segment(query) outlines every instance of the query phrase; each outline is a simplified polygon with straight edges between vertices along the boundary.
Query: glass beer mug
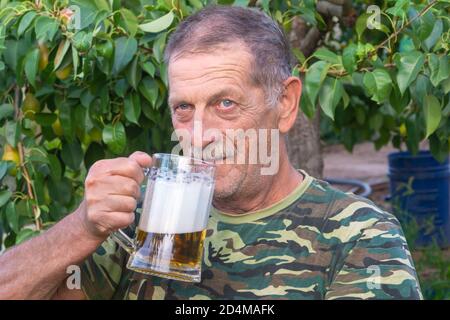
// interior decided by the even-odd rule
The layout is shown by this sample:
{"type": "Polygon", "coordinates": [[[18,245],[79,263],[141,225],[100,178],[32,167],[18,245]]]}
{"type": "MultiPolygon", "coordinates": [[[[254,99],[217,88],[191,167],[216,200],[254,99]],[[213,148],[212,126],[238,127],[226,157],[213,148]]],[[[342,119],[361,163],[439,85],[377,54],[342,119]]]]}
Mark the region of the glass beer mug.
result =
{"type": "Polygon", "coordinates": [[[170,154],[154,154],[152,167],[146,171],[147,184],[140,219],[134,239],[130,239],[122,230],[112,233],[112,238],[131,254],[126,267],[134,271],[166,278],[191,282],[201,282],[201,267],[203,255],[203,247],[214,189],[214,179],[215,165],[198,159],[170,154]]]}

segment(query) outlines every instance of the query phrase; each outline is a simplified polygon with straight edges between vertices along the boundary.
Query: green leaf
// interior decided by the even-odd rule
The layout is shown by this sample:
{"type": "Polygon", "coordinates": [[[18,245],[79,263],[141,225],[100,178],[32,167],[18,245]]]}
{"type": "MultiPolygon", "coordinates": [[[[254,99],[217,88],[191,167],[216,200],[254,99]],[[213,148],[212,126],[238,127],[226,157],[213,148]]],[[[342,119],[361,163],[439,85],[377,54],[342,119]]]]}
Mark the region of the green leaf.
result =
{"type": "Polygon", "coordinates": [[[132,94],[125,97],[124,105],[125,111],[124,109],[125,116],[127,120],[138,125],[139,125],[138,121],[141,111],[141,105],[139,95],[135,93],[132,94]]]}
{"type": "Polygon", "coordinates": [[[445,94],[449,93],[450,91],[450,77],[449,77],[442,82],[442,87],[445,94]]]}
{"type": "Polygon", "coordinates": [[[318,48],[313,54],[313,56],[319,59],[324,61],[329,62],[332,64],[336,64],[338,65],[342,64],[342,63],[338,56],[333,52],[326,48],[318,48]]]}
{"type": "Polygon", "coordinates": [[[408,104],[410,101],[410,97],[407,90],[403,97],[400,93],[397,85],[396,85],[392,87],[391,93],[389,98],[389,102],[392,107],[393,107],[397,114],[401,114],[401,113],[408,104]]]}
{"type": "Polygon", "coordinates": [[[139,84],[139,89],[140,93],[144,96],[146,100],[150,102],[153,108],[157,107],[156,106],[156,101],[158,97],[158,86],[155,80],[147,77],[142,80],[140,86],[139,84]]]}
{"type": "Polygon", "coordinates": [[[383,115],[380,113],[376,113],[370,117],[369,122],[369,126],[372,130],[377,131],[378,131],[381,129],[383,122],[383,115]]]}
{"type": "Polygon", "coordinates": [[[384,69],[377,68],[371,72],[366,72],[363,79],[363,83],[371,97],[372,100],[379,103],[386,101],[389,97],[392,86],[392,81],[390,76],[388,72],[384,69]]]}
{"type": "Polygon", "coordinates": [[[54,71],[58,69],[62,62],[69,48],[71,43],[67,40],[66,39],[59,43],[56,55],[54,59],[54,67],[53,69],[54,71]]]}
{"type": "Polygon", "coordinates": [[[317,96],[320,89],[321,85],[325,78],[328,70],[330,66],[330,64],[323,61],[319,61],[311,65],[306,73],[305,82],[305,87],[309,101],[311,105],[315,105],[317,96]]]}
{"type": "Polygon", "coordinates": [[[37,14],[35,11],[29,11],[21,18],[17,33],[19,37],[24,33],[31,24],[37,14]]]}
{"type": "Polygon", "coordinates": [[[69,141],[73,141],[75,136],[75,125],[73,120],[72,107],[67,101],[63,101],[59,106],[59,117],[63,130],[64,135],[69,141]]]}
{"type": "Polygon", "coordinates": [[[0,208],[6,204],[10,198],[12,194],[12,192],[8,190],[4,190],[0,191],[0,208]]]}
{"type": "Polygon", "coordinates": [[[158,63],[162,63],[163,58],[163,54],[166,41],[167,33],[163,33],[155,40],[152,47],[154,56],[158,63]]]}
{"type": "Polygon", "coordinates": [[[61,179],[62,171],[60,161],[56,155],[52,154],[48,154],[48,158],[49,162],[50,173],[53,179],[53,180],[58,181],[61,179]]]}
{"type": "Polygon", "coordinates": [[[443,23],[441,19],[439,19],[433,24],[433,28],[431,33],[424,41],[424,45],[427,50],[429,50],[434,46],[441,36],[443,31],[443,23]]]}
{"type": "Polygon", "coordinates": [[[83,151],[79,142],[78,139],[75,139],[71,142],[67,142],[63,144],[61,152],[61,156],[64,163],[74,170],[79,170],[81,163],[83,159],[83,151]]]}
{"type": "Polygon", "coordinates": [[[350,98],[349,96],[345,90],[343,90],[343,96],[342,94],[343,98],[342,96],[343,102],[343,106],[345,110],[348,106],[350,102],[350,98]]]}
{"type": "Polygon", "coordinates": [[[330,118],[334,121],[334,116],[336,107],[341,99],[343,94],[343,86],[340,80],[336,78],[327,77],[324,82],[321,89],[319,97],[319,103],[324,113],[330,118]]]}
{"type": "Polygon", "coordinates": [[[42,163],[49,164],[48,155],[45,149],[44,148],[34,147],[36,148],[32,148],[27,156],[27,160],[34,162],[38,162],[42,163]]]}
{"type": "Polygon", "coordinates": [[[426,138],[428,138],[438,127],[441,120],[441,108],[439,100],[434,96],[432,95],[428,95],[425,99],[425,106],[424,104],[425,112],[426,134],[426,138]]]}
{"type": "Polygon", "coordinates": [[[138,60],[139,60],[138,56],[136,56],[131,64],[128,68],[126,72],[126,77],[131,86],[136,90],[141,79],[142,73],[140,66],[138,69],[138,60]]]}
{"type": "Polygon", "coordinates": [[[5,175],[8,169],[8,163],[5,161],[0,161],[0,181],[2,180],[5,175]]]}
{"type": "Polygon", "coordinates": [[[25,58],[25,67],[24,65],[26,75],[28,80],[32,86],[36,88],[36,81],[35,81],[39,66],[39,61],[40,53],[38,48],[36,48],[29,52],[25,58]]]}
{"type": "Polygon", "coordinates": [[[387,9],[386,12],[398,17],[403,18],[406,14],[407,9],[409,5],[409,0],[396,0],[394,6],[387,9]]]}
{"type": "Polygon", "coordinates": [[[308,93],[305,91],[304,91],[301,96],[300,103],[300,107],[301,109],[308,118],[311,119],[314,117],[316,110],[316,105],[314,104],[313,106],[310,102],[310,98],[308,97],[308,93]]]}
{"type": "Polygon", "coordinates": [[[366,112],[364,108],[360,106],[358,106],[355,110],[355,114],[356,122],[360,125],[364,125],[366,120],[366,112]]]}
{"type": "Polygon", "coordinates": [[[174,19],[174,15],[172,11],[170,11],[170,12],[157,19],[147,23],[141,24],[140,23],[139,28],[145,32],[153,33],[157,33],[162,31],[168,28],[172,23],[174,19]]]}
{"type": "Polygon", "coordinates": [[[406,121],[406,126],[407,132],[406,143],[409,151],[413,154],[416,155],[419,149],[420,137],[420,123],[417,119],[416,114],[412,114],[406,121]]]}
{"type": "MultiPolygon", "coordinates": [[[[167,64],[163,63],[161,63],[159,68],[160,74],[159,72],[160,78],[163,82],[166,88],[168,87],[168,75],[167,64]]],[[[160,88],[161,90],[161,87],[160,88]]]]}
{"type": "MultiPolygon", "coordinates": [[[[412,24],[418,27],[414,30],[414,31],[420,40],[425,40],[432,32],[436,19],[432,12],[428,11],[421,17],[421,18],[416,20],[416,22],[412,24]]],[[[414,10],[414,16],[417,16],[418,12],[414,10]]],[[[414,18],[412,17],[410,16],[410,18],[414,18]]]]}
{"type": "Polygon", "coordinates": [[[17,122],[13,121],[7,121],[5,130],[6,135],[6,139],[8,143],[9,144],[15,148],[16,147],[19,140],[20,134],[20,127],[17,122]]]}
{"type": "Polygon", "coordinates": [[[59,181],[54,181],[53,179],[49,179],[48,182],[48,188],[49,194],[52,200],[61,204],[66,205],[69,203],[72,197],[73,191],[72,185],[69,179],[65,177],[64,177],[59,181]]]}
{"type": "Polygon", "coordinates": [[[29,239],[39,234],[40,233],[39,231],[35,231],[31,229],[25,228],[27,229],[22,229],[17,235],[15,244],[17,245],[24,242],[29,239]]]}
{"type": "Polygon", "coordinates": [[[136,16],[129,10],[125,8],[121,8],[120,11],[121,16],[122,16],[125,28],[130,34],[131,37],[134,37],[138,29],[138,20],[136,16]]]}
{"type": "Polygon", "coordinates": [[[343,64],[343,65],[345,69],[348,73],[353,73],[356,69],[357,65],[356,54],[357,50],[357,46],[353,43],[344,48],[342,56],[343,64]]]}
{"type": "Polygon", "coordinates": [[[101,144],[93,142],[94,143],[91,143],[86,151],[84,158],[84,160],[85,166],[87,170],[97,161],[105,158],[105,153],[104,148],[101,144]]]}
{"type": "Polygon", "coordinates": [[[14,115],[14,108],[12,104],[4,104],[0,105],[0,121],[5,118],[8,119],[8,118],[12,118],[14,115]]]}
{"type": "Polygon", "coordinates": [[[34,115],[34,119],[36,122],[37,123],[43,126],[50,126],[56,121],[57,117],[55,114],[51,113],[38,113],[34,115]]]}
{"type": "Polygon", "coordinates": [[[12,201],[8,203],[6,207],[5,214],[7,220],[10,228],[16,233],[20,232],[19,231],[19,217],[16,212],[15,203],[12,201]]]}
{"type": "Polygon", "coordinates": [[[155,66],[149,61],[142,63],[141,68],[146,72],[153,78],[155,74],[155,66]]]}
{"type": "Polygon", "coordinates": [[[36,20],[35,24],[35,28],[36,38],[39,40],[44,41],[49,40],[47,41],[52,41],[59,27],[59,23],[54,19],[46,16],[39,16],[36,20]]]}
{"type": "Polygon", "coordinates": [[[120,122],[113,124],[108,124],[104,127],[102,135],[104,141],[107,145],[110,151],[116,154],[121,154],[125,150],[126,144],[126,135],[124,125],[120,122]]]}
{"type": "Polygon", "coordinates": [[[30,218],[33,217],[33,207],[31,201],[32,200],[20,200],[16,202],[16,212],[19,216],[24,217],[30,218]]]}
{"type": "Polygon", "coordinates": [[[435,54],[430,54],[429,59],[429,67],[431,72],[430,79],[430,80],[434,87],[437,87],[441,82],[442,81],[449,78],[450,74],[450,60],[448,56],[446,55],[439,57],[435,54]]]}
{"type": "Polygon", "coordinates": [[[442,163],[448,158],[450,145],[447,139],[438,139],[440,138],[435,135],[431,135],[429,139],[429,148],[431,153],[435,158],[437,160],[442,163]]]}
{"type": "Polygon", "coordinates": [[[72,48],[72,54],[73,70],[73,74],[74,80],[76,79],[78,72],[79,59],[79,55],[77,50],[73,45],[72,48]]]}
{"type": "Polygon", "coordinates": [[[367,19],[368,19],[370,15],[368,13],[364,13],[358,17],[355,25],[355,29],[359,40],[362,36],[367,27],[367,19]]]}
{"type": "Polygon", "coordinates": [[[306,59],[303,53],[297,48],[292,48],[292,51],[298,62],[298,63],[302,64],[304,63],[306,59]]]}
{"type": "Polygon", "coordinates": [[[146,100],[142,101],[141,99],[141,105],[142,113],[155,124],[161,123],[161,116],[159,112],[157,110],[150,106],[150,105],[146,100]]]}
{"type": "Polygon", "coordinates": [[[125,96],[127,89],[128,91],[129,86],[128,82],[124,79],[121,79],[117,81],[114,87],[114,90],[115,92],[118,96],[123,98],[125,96]]]}
{"type": "Polygon", "coordinates": [[[128,64],[131,61],[137,50],[137,43],[136,39],[132,38],[121,37],[115,40],[114,62],[113,64],[113,74],[117,74],[123,70],[128,64]]]}
{"type": "Polygon", "coordinates": [[[405,91],[414,80],[417,76],[421,69],[424,63],[424,56],[421,52],[415,51],[402,53],[395,57],[395,61],[398,71],[396,79],[401,93],[403,95],[405,91]]]}
{"type": "Polygon", "coordinates": [[[96,7],[100,10],[111,11],[110,5],[109,5],[107,0],[95,0],[96,7]]]}
{"type": "Polygon", "coordinates": [[[411,98],[420,106],[424,105],[424,100],[425,98],[432,88],[431,83],[428,77],[422,74],[418,74],[417,78],[414,82],[414,84],[411,88],[411,98]]]}
{"type": "Polygon", "coordinates": [[[203,8],[203,5],[201,1],[199,0],[188,0],[189,4],[195,8],[195,9],[199,9],[203,8]]]}
{"type": "MultiPolygon", "coordinates": [[[[79,26],[80,30],[84,29],[90,25],[91,24],[95,22],[95,20],[96,16],[99,12],[98,8],[92,0],[71,0],[71,4],[73,4],[77,6],[79,10],[79,20],[80,25],[79,26]]],[[[70,20],[75,22],[75,19],[70,20]]]]}
{"type": "Polygon", "coordinates": [[[78,51],[82,52],[86,52],[90,49],[92,45],[93,35],[92,33],[83,31],[78,31],[72,39],[73,47],[77,49],[78,51]]]}

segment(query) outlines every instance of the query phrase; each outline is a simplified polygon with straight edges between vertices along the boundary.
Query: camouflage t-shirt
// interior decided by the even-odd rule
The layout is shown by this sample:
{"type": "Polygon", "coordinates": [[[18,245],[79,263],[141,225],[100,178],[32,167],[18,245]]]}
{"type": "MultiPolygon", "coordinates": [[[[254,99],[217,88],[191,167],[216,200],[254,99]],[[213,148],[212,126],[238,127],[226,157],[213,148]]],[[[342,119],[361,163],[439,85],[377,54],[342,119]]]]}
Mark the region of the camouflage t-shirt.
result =
{"type": "Polygon", "coordinates": [[[421,299],[422,297],[412,259],[399,223],[394,216],[379,209],[369,200],[334,189],[327,183],[313,178],[302,171],[305,179],[288,197],[266,209],[239,215],[230,215],[213,209],[210,216],[204,250],[201,283],[191,283],[165,279],[132,272],[126,268],[128,254],[110,239],[104,242],[93,255],[88,258],[82,266],[82,289],[89,299],[421,299]]]}

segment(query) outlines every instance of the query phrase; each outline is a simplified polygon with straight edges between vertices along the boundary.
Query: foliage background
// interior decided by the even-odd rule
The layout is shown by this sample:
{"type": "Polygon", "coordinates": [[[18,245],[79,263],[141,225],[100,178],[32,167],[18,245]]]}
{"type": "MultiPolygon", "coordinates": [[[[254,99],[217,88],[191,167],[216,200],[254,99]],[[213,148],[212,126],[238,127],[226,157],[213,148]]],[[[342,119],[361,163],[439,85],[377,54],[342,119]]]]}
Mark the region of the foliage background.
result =
{"type": "MultiPolygon", "coordinates": [[[[3,157],[0,163],[0,232],[0,246],[10,247],[38,234],[75,209],[82,199],[84,178],[89,167],[98,159],[127,155],[135,150],[167,152],[172,146],[170,116],[166,106],[167,90],[166,67],[162,60],[164,46],[170,33],[183,18],[213,1],[199,0],[131,0],[12,1],[0,0],[0,139],[3,157]],[[67,8],[79,14],[80,19],[69,19],[67,8]]],[[[450,141],[450,40],[450,0],[418,1],[358,1],[330,0],[331,5],[349,3],[355,21],[324,18],[317,8],[325,1],[268,1],[229,0],[218,3],[258,7],[269,14],[289,32],[294,18],[301,18],[310,25],[327,31],[320,48],[307,58],[298,50],[294,50],[298,63],[293,73],[304,78],[304,93],[299,106],[306,115],[312,117],[317,107],[321,109],[323,137],[345,145],[349,151],[359,141],[370,140],[378,148],[389,143],[416,152],[421,141],[427,138],[434,157],[441,160],[448,156],[450,141]],[[380,9],[380,29],[371,29],[367,26],[376,22],[366,8],[375,3],[380,9]]]]}

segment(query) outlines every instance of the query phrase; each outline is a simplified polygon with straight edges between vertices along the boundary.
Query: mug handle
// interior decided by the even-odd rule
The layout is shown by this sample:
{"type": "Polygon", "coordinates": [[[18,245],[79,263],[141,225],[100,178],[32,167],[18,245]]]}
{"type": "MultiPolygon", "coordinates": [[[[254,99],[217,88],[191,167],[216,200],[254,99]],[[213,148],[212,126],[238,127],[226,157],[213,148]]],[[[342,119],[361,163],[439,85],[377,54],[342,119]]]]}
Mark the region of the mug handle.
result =
{"type": "MultiPolygon", "coordinates": [[[[110,235],[113,240],[128,253],[131,254],[134,252],[135,248],[134,242],[123,230],[119,229],[118,230],[111,233],[110,235]]],[[[144,168],[143,170],[144,174],[147,178],[150,172],[150,168],[144,168]]]]}
{"type": "Polygon", "coordinates": [[[110,235],[113,240],[128,253],[131,254],[135,251],[135,246],[133,240],[124,232],[120,229],[118,229],[118,230],[111,233],[110,235]]]}

